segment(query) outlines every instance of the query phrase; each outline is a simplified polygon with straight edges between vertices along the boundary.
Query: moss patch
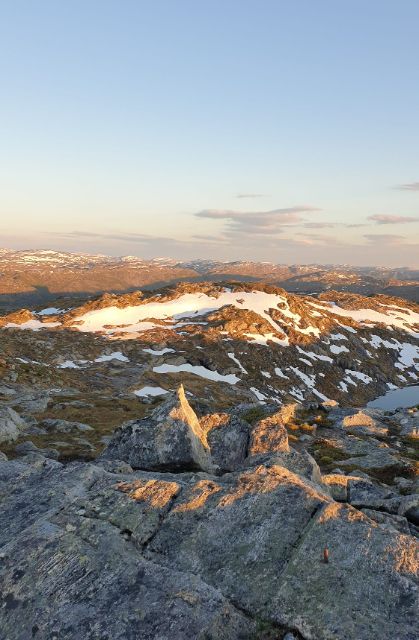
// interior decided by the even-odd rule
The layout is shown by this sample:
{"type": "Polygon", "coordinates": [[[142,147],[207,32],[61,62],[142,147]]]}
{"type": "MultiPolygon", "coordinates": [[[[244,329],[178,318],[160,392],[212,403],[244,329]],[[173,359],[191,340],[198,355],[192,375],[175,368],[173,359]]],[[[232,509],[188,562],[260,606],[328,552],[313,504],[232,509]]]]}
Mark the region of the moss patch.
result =
{"type": "Polygon", "coordinates": [[[241,414],[241,418],[248,422],[252,425],[258,421],[265,418],[269,415],[267,411],[261,406],[255,406],[241,414]]]}

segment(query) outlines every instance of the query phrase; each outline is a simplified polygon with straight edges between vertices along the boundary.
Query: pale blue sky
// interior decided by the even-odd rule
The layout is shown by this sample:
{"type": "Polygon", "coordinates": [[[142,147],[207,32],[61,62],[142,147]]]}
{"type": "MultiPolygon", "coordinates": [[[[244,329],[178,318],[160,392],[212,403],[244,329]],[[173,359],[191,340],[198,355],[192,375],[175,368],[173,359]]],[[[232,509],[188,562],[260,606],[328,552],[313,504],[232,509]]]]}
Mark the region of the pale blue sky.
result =
{"type": "Polygon", "coordinates": [[[419,266],[419,1],[415,0],[65,0],[0,0],[0,245],[21,248],[36,247],[135,255],[270,260],[277,262],[339,262],[419,266]]]}

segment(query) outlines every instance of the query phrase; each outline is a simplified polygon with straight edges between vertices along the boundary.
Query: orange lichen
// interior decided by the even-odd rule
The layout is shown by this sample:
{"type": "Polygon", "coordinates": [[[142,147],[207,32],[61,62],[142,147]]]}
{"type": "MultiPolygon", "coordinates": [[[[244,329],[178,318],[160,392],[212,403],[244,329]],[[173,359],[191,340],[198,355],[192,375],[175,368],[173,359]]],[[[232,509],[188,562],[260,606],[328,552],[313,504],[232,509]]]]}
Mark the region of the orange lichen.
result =
{"type": "Polygon", "coordinates": [[[417,543],[414,539],[411,539],[407,536],[400,536],[396,544],[386,549],[394,558],[394,565],[396,570],[403,573],[417,576],[419,571],[419,551],[417,543]]]}

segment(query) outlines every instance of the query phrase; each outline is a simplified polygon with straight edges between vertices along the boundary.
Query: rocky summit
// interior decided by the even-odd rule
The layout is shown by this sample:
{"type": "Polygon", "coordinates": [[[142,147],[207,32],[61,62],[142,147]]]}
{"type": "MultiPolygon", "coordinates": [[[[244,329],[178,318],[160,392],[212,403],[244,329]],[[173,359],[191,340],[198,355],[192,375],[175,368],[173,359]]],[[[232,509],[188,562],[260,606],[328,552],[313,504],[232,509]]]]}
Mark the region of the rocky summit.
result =
{"type": "MultiPolygon", "coordinates": [[[[272,284],[236,282],[184,282],[153,290],[139,290],[80,298],[50,298],[48,307],[38,305],[9,309],[0,318],[0,640],[311,640],[417,640],[419,503],[418,462],[419,422],[419,309],[416,303],[386,295],[363,296],[350,291],[329,291],[312,295],[296,295],[272,284]]],[[[72,262],[77,274],[110,266],[98,256],[92,267],[87,257],[72,262]]],[[[69,261],[70,257],[47,254],[44,261],[69,261]]],[[[32,257],[25,253],[22,268],[32,257]]]]}
{"type": "MultiPolygon", "coordinates": [[[[419,413],[415,409],[390,412],[341,408],[336,404],[241,405],[223,412],[200,415],[191,405],[183,387],[155,407],[147,417],[130,420],[116,429],[101,455],[91,462],[60,462],[53,452],[26,445],[13,460],[3,454],[0,463],[0,585],[1,593],[0,626],[3,640],[122,640],[153,639],[274,640],[369,640],[376,637],[414,640],[417,636],[418,586],[419,485],[415,475],[414,446],[418,435],[419,413]]],[[[22,428],[11,409],[3,414],[9,430],[22,428]]],[[[67,429],[83,429],[81,424],[67,429]]]]}

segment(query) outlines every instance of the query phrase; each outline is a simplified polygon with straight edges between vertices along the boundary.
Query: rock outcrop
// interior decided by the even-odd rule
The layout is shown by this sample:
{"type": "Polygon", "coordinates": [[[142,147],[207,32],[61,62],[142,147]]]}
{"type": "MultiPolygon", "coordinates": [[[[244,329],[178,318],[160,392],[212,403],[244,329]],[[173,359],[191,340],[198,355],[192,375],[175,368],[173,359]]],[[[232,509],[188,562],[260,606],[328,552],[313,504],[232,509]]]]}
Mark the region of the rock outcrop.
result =
{"type": "MultiPolygon", "coordinates": [[[[117,430],[100,460],[90,463],[74,462],[66,465],[46,457],[40,449],[27,446],[24,457],[14,460],[0,459],[0,627],[6,640],[135,640],[139,638],[154,640],[268,640],[294,637],[312,640],[416,639],[418,592],[417,494],[404,495],[358,470],[346,475],[340,470],[323,476],[314,459],[303,449],[290,446],[282,412],[249,424],[237,412],[208,415],[199,419],[181,390],[158,407],[149,418],[128,423],[117,430]]],[[[356,436],[346,435],[339,426],[333,443],[350,455],[361,457],[367,449],[356,436]]],[[[402,482],[398,484],[412,490],[414,480],[402,482]]]]}
{"type": "Polygon", "coordinates": [[[0,405],[0,443],[4,442],[8,443],[16,440],[21,432],[25,429],[26,424],[25,423],[16,411],[9,407],[0,405]]]}
{"type": "Polygon", "coordinates": [[[199,420],[186,398],[182,385],[176,395],[154,410],[150,418],[136,421],[131,421],[117,430],[103,455],[104,459],[115,459],[127,461],[134,469],[161,470],[190,469],[212,470],[212,465],[206,433],[200,424],[199,420]]]}

